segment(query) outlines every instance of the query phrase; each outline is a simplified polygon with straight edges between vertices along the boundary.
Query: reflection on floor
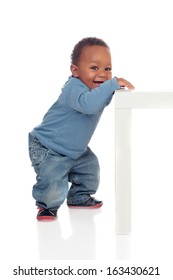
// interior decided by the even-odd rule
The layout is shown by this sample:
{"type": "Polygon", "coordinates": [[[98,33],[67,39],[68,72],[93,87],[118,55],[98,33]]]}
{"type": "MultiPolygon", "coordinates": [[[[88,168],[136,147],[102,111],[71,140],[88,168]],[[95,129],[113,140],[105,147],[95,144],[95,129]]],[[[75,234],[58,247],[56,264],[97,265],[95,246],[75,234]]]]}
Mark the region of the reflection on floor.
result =
{"type": "Polygon", "coordinates": [[[74,210],[69,210],[69,217],[67,216],[65,217],[66,221],[62,220],[64,217],[59,217],[60,221],[50,222],[47,223],[43,222],[38,222],[37,224],[38,240],[40,259],[62,259],[60,260],[69,259],[96,259],[96,230],[94,220],[95,215],[97,214],[99,210],[94,211],[90,210],[76,210],[72,209],[74,210]]]}

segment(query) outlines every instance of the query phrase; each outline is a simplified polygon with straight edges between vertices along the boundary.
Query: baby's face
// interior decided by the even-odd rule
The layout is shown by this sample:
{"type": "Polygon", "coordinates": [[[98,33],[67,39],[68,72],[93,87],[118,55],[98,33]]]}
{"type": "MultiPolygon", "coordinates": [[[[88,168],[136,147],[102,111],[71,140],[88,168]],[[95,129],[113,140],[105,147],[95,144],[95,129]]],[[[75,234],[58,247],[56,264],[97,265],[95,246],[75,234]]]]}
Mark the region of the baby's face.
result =
{"type": "Polygon", "coordinates": [[[88,46],[83,49],[80,59],[80,60],[76,66],[74,66],[74,68],[72,72],[73,76],[77,77],[91,89],[93,89],[100,86],[100,84],[112,78],[112,71],[111,56],[109,48],[107,48],[103,46],[88,46]]]}

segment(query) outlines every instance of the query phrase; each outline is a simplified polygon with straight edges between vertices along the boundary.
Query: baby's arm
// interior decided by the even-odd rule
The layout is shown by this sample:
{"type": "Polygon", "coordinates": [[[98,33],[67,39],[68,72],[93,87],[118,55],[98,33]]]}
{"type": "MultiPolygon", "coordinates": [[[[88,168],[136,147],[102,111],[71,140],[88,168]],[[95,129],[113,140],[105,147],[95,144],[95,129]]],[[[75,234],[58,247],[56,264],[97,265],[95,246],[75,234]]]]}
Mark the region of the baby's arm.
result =
{"type": "Polygon", "coordinates": [[[134,89],[135,87],[129,82],[123,78],[117,78],[116,76],[116,79],[118,83],[120,86],[120,87],[124,88],[125,87],[129,89],[134,89]]]}

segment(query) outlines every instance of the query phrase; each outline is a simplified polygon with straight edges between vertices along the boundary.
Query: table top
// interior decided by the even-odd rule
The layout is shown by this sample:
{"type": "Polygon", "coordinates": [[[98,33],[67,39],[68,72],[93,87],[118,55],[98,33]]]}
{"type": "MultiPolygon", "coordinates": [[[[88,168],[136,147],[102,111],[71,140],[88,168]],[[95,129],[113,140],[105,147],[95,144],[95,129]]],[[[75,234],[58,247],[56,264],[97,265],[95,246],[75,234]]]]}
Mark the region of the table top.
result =
{"type": "Polygon", "coordinates": [[[139,108],[173,108],[173,90],[171,91],[165,91],[157,92],[147,91],[145,92],[133,90],[119,90],[115,92],[115,108],[118,109],[139,108]]]}

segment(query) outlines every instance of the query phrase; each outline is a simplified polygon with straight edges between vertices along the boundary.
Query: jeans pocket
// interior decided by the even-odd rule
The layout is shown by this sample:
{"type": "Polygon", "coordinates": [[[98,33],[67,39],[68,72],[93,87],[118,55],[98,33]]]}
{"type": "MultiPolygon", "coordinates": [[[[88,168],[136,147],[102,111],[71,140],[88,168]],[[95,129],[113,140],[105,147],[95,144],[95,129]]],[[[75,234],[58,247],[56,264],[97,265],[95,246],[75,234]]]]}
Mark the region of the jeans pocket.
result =
{"type": "Polygon", "coordinates": [[[45,161],[49,153],[49,150],[44,146],[35,138],[32,142],[32,143],[29,148],[29,153],[32,164],[32,166],[36,169],[45,161]]]}

